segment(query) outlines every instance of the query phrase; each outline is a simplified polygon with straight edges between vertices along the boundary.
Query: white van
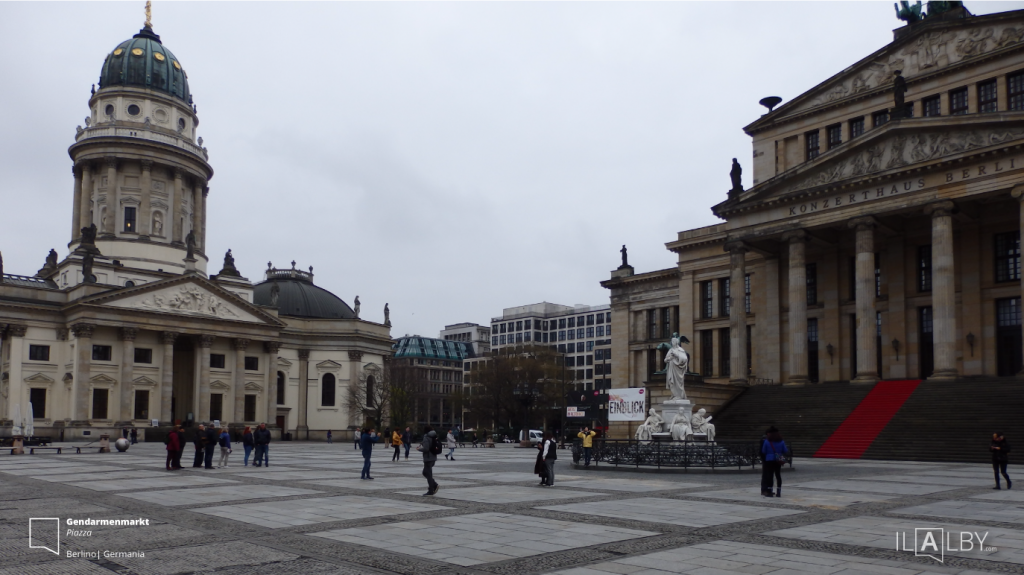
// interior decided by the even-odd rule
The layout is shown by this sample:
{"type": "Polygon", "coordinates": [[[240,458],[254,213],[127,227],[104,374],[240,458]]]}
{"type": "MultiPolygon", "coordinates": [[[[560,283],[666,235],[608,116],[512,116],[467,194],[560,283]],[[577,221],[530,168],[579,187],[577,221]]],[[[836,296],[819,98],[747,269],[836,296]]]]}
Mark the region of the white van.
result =
{"type": "MultiPolygon", "coordinates": [[[[543,431],[539,430],[529,430],[529,440],[531,444],[535,444],[540,443],[543,439],[543,431]]],[[[520,432],[520,441],[524,440],[523,439],[523,431],[520,432]]]]}

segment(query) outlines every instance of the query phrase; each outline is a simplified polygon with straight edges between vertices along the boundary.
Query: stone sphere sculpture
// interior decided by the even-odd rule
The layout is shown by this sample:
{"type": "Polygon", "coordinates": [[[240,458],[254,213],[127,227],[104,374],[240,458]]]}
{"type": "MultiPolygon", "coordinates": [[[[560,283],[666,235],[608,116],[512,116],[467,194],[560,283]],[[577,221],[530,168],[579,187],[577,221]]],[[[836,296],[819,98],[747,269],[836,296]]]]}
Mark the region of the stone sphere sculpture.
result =
{"type": "Polygon", "coordinates": [[[115,441],[115,446],[118,452],[123,452],[127,451],[130,445],[129,441],[124,438],[120,438],[115,441]]]}

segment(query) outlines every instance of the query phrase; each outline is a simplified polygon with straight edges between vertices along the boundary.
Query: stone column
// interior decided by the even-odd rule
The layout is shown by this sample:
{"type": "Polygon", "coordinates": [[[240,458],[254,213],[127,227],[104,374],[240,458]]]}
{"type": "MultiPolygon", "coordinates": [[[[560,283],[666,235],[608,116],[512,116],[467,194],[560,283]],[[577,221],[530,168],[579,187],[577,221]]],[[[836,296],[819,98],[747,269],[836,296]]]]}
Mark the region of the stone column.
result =
{"type": "Polygon", "coordinates": [[[72,228],[71,241],[73,242],[80,237],[81,221],[82,185],[82,177],[81,170],[73,165],[72,172],[74,177],[73,200],[72,228]]]}
{"type": "Polygon", "coordinates": [[[162,332],[161,336],[161,340],[163,344],[163,356],[161,372],[160,401],[160,423],[165,426],[174,424],[172,409],[173,385],[173,371],[174,343],[179,334],[175,332],[162,332]]]}
{"type": "Polygon", "coordinates": [[[298,435],[305,431],[308,435],[307,415],[308,407],[308,379],[310,350],[300,349],[298,352],[300,362],[299,367],[299,399],[297,407],[298,413],[296,433],[296,439],[299,439],[298,435]]]}
{"type": "Polygon", "coordinates": [[[151,206],[152,184],[152,170],[153,162],[150,160],[141,160],[142,173],[141,178],[141,201],[140,212],[138,220],[138,228],[140,235],[140,239],[148,239],[151,233],[152,211],[151,206]]]}
{"type": "Polygon", "coordinates": [[[789,336],[789,370],[788,383],[799,385],[808,384],[807,327],[807,302],[806,253],[807,233],[803,230],[794,230],[783,235],[782,240],[789,245],[788,296],[789,314],[788,318],[789,336]]]}
{"type": "MultiPolygon", "coordinates": [[[[1024,237],[1024,185],[1019,185],[1014,187],[1010,195],[1019,201],[1020,205],[1019,210],[1019,217],[1021,236],[1024,237]]],[[[1022,294],[1024,294],[1024,272],[1021,275],[1021,284],[1022,294]]],[[[1024,378],[1024,371],[1023,371],[1016,376],[1019,378],[1024,378]]],[[[1005,109],[1002,104],[1003,100],[999,100],[1001,105],[1000,109],[1001,111],[1005,109]]],[[[1004,91],[1000,93],[1000,99],[1004,93],[1005,95],[1005,85],[1004,87],[1004,91]]]]}
{"type": "Polygon", "coordinates": [[[961,369],[964,376],[979,376],[984,374],[984,358],[991,344],[985,336],[983,320],[986,316],[982,300],[982,277],[981,264],[984,260],[984,250],[981,245],[982,229],[977,221],[960,226],[960,235],[955,249],[959,250],[956,258],[962,265],[960,273],[961,283],[960,319],[960,333],[964,334],[960,341],[966,342],[966,334],[974,334],[974,345],[962,346],[960,354],[963,358],[961,369]]]}
{"type": "Polygon", "coordinates": [[[90,163],[86,162],[81,166],[82,179],[80,209],[79,228],[75,233],[75,237],[80,237],[81,233],[81,228],[87,227],[93,222],[92,217],[92,202],[93,188],[92,167],[90,163]]]}
{"type": "Polygon", "coordinates": [[[181,203],[183,196],[183,186],[184,170],[177,168],[174,171],[174,185],[173,196],[169,198],[171,210],[171,222],[167,222],[170,226],[170,236],[173,244],[182,244],[181,207],[181,203]]]}
{"type": "MultiPolygon", "coordinates": [[[[20,405],[24,408],[25,399],[24,394],[25,385],[22,370],[22,366],[24,362],[24,338],[27,333],[27,325],[12,324],[7,326],[7,337],[10,341],[9,352],[10,371],[8,375],[8,385],[7,414],[2,416],[8,419],[13,418],[13,405],[20,405]]],[[[21,411],[22,418],[27,417],[27,413],[21,411]]]]}
{"type": "Polygon", "coordinates": [[[745,261],[748,248],[741,242],[728,242],[724,249],[730,253],[730,299],[730,384],[747,385],[746,346],[747,337],[746,328],[746,317],[744,291],[746,270],[745,261]]]}
{"type": "Polygon", "coordinates": [[[76,350],[77,354],[76,371],[73,381],[75,388],[75,418],[79,421],[86,421],[90,418],[89,409],[89,393],[90,389],[92,344],[91,340],[95,326],[91,324],[80,323],[72,326],[72,330],[76,338],[76,350]]]}
{"type": "Polygon", "coordinates": [[[117,159],[114,157],[106,157],[105,160],[107,168],[107,188],[106,198],[107,216],[104,222],[101,218],[102,226],[101,234],[105,235],[114,235],[118,204],[117,193],[118,188],[117,181],[117,159]]]}
{"type": "Polygon", "coordinates": [[[202,190],[202,196],[201,200],[202,208],[202,214],[200,224],[200,244],[202,253],[206,254],[206,233],[207,211],[207,199],[209,191],[209,186],[204,186],[202,190]]]}
{"type": "Polygon", "coordinates": [[[853,383],[873,384],[878,381],[876,351],[875,276],[874,236],[875,221],[872,217],[853,218],[847,225],[856,230],[855,247],[856,254],[855,267],[855,294],[857,363],[853,383]]]}
{"type": "Polygon", "coordinates": [[[133,327],[123,327],[120,331],[122,342],[122,354],[120,380],[120,416],[121,422],[126,422],[130,423],[133,418],[131,396],[133,371],[134,367],[134,341],[138,333],[138,329],[133,327]]]}
{"type": "MultiPolygon", "coordinates": [[[[350,361],[349,380],[349,386],[358,386],[361,376],[361,361],[363,353],[357,350],[349,350],[348,355],[350,361]]],[[[350,426],[353,424],[362,426],[365,421],[365,409],[360,409],[359,412],[362,416],[360,420],[355,422],[349,421],[350,426]]],[[[365,392],[358,399],[361,405],[366,408],[366,401],[365,392]]],[[[375,422],[376,426],[381,426],[381,422],[375,422]]],[[[379,385],[381,383],[374,381],[375,385],[379,385]]]]}
{"type": "Polygon", "coordinates": [[[234,423],[242,423],[244,420],[245,369],[245,356],[249,341],[248,339],[235,339],[233,342],[235,351],[236,361],[234,373],[234,423]]]}
{"type": "Polygon", "coordinates": [[[211,379],[210,368],[210,350],[214,341],[214,336],[206,335],[200,335],[198,341],[200,352],[200,367],[198,407],[196,412],[197,422],[210,422],[211,393],[210,388],[211,379]]]}
{"type": "Polygon", "coordinates": [[[885,260],[887,281],[888,311],[885,316],[886,333],[882,343],[884,352],[888,357],[888,379],[905,379],[907,375],[907,366],[906,353],[909,341],[906,330],[906,286],[905,271],[906,267],[905,256],[905,240],[903,235],[886,239],[887,256],[885,260]],[[899,342],[895,347],[892,342],[895,340],[899,342]]]}
{"type": "Polygon", "coordinates": [[[277,387],[278,353],[281,346],[281,342],[272,341],[264,342],[264,348],[268,355],[268,362],[267,366],[268,374],[268,379],[266,403],[267,407],[267,421],[268,426],[275,424],[277,412],[277,387]]]}
{"type": "Polygon", "coordinates": [[[941,201],[926,206],[924,214],[932,216],[932,282],[934,373],[928,380],[952,380],[958,377],[956,350],[956,313],[953,234],[952,214],[956,206],[950,201],[941,201]]]}
{"type": "Polygon", "coordinates": [[[194,230],[197,243],[197,251],[204,252],[204,240],[202,232],[202,224],[204,217],[205,206],[204,197],[203,186],[196,180],[193,187],[193,210],[192,229],[194,230]]]}

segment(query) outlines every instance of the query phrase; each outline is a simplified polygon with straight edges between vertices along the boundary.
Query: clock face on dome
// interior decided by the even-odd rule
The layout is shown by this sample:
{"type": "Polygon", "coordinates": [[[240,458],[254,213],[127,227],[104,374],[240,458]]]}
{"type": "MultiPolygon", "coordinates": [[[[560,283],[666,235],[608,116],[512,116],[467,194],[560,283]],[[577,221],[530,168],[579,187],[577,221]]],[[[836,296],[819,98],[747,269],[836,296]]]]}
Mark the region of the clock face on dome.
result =
{"type": "Polygon", "coordinates": [[[118,48],[112,53],[116,56],[120,56],[123,52],[124,51],[120,48],[118,48]]]}
{"type": "Polygon", "coordinates": [[[143,50],[139,48],[135,48],[130,52],[135,56],[140,56],[143,54],[143,50]]]}
{"type": "Polygon", "coordinates": [[[165,60],[165,58],[163,54],[155,51],[153,55],[156,60],[161,61],[161,62],[165,60]]]}

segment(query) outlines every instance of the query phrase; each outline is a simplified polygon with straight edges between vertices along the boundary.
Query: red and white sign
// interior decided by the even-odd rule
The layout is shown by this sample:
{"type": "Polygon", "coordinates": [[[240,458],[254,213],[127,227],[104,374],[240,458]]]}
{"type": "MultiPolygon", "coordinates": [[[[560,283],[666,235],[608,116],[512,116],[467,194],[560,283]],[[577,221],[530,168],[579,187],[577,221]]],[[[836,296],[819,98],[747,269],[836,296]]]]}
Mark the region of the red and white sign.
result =
{"type": "Polygon", "coordinates": [[[644,421],[646,412],[645,389],[641,388],[628,388],[624,389],[608,389],[608,421],[644,421]]]}

